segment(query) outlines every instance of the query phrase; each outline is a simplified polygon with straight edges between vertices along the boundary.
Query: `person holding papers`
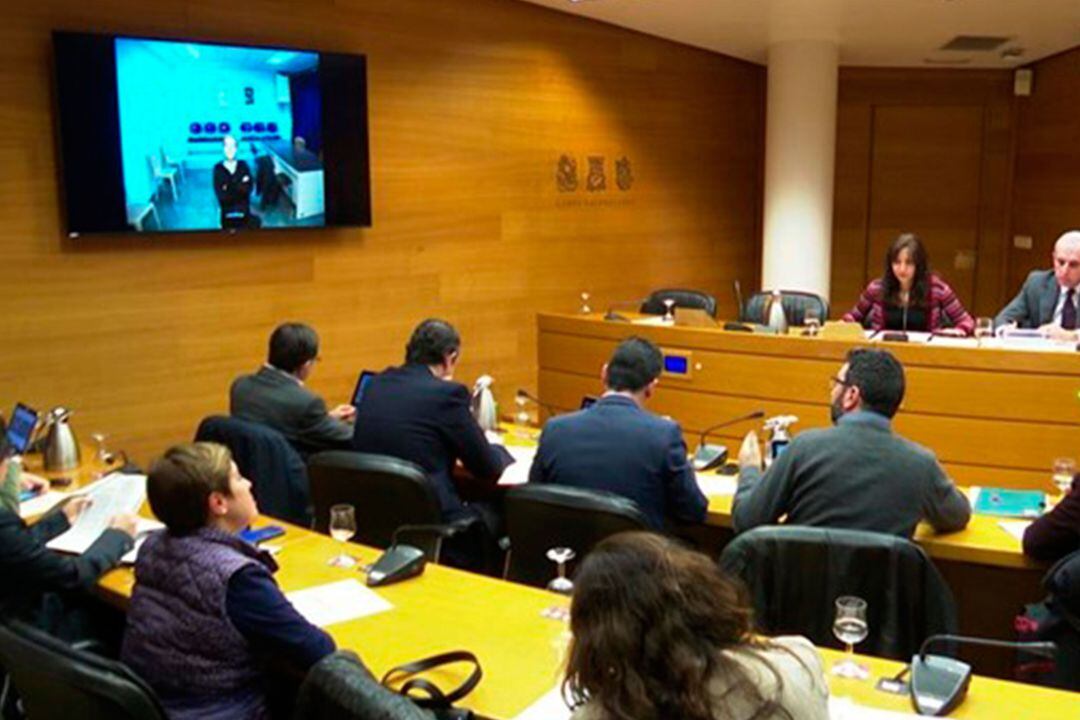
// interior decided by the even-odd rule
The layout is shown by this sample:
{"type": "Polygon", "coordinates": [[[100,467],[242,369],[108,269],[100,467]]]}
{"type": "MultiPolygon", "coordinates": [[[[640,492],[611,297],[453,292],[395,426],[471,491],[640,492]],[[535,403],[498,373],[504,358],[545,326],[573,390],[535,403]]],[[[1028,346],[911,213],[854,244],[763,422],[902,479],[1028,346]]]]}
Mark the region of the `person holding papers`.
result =
{"type": "Polygon", "coordinates": [[[109,528],[80,556],[62,554],[48,549],[45,544],[68,530],[89,505],[89,498],[76,496],[29,527],[20,517],[18,503],[20,479],[17,472],[11,472],[7,439],[0,427],[0,476],[6,487],[0,495],[0,586],[0,616],[20,618],[68,641],[98,636],[88,606],[90,598],[81,594],[92,587],[102,574],[117,564],[122,556],[132,548],[136,518],[131,515],[121,515],[112,519],[109,528]]]}
{"type": "Polygon", "coordinates": [[[1052,253],[1053,269],[1031,271],[1017,296],[997,315],[994,322],[997,327],[1015,327],[1039,330],[1052,338],[1073,341],[1077,340],[1078,318],[1078,303],[1080,299],[1080,229],[1063,233],[1057,240],[1052,253]]]}
{"type": "Polygon", "coordinates": [[[809,430],[798,435],[762,475],[760,446],[754,432],[748,434],[739,453],[740,475],[732,511],[733,527],[737,533],[777,522],[786,515],[787,524],[838,528],[887,533],[910,539],[920,521],[925,519],[939,532],[952,532],[966,527],[972,511],[967,499],[947,477],[932,452],[895,434],[890,424],[903,399],[906,384],[902,365],[887,351],[858,348],[848,352],[847,361],[832,380],[831,413],[835,428],[809,430]]]}
{"type": "Polygon", "coordinates": [[[569,650],[564,691],[576,706],[572,720],[712,720],[753,718],[757,720],[828,720],[828,690],[819,653],[806,638],[794,636],[767,638],[754,635],[751,610],[738,583],[725,575],[712,559],[652,533],[622,533],[603,540],[586,556],[575,577],[570,626],[573,637],[569,650]]]}
{"type": "Polygon", "coordinates": [[[530,472],[530,482],[560,484],[615,493],[635,501],[654,530],[676,523],[700,523],[706,518],[707,500],[697,484],[694,472],[687,459],[687,448],[680,428],[675,422],[651,414],[643,407],[656,389],[662,369],[662,353],[647,339],[632,337],[620,343],[600,374],[607,389],[604,395],[588,409],[551,419],[545,425],[530,472]]]}
{"type": "Polygon", "coordinates": [[[946,333],[967,336],[973,332],[975,323],[952,289],[940,276],[930,271],[927,252],[918,236],[910,233],[900,235],[890,246],[886,253],[882,277],[872,281],[863,292],[855,307],[843,316],[843,321],[860,323],[868,329],[946,333]]]}

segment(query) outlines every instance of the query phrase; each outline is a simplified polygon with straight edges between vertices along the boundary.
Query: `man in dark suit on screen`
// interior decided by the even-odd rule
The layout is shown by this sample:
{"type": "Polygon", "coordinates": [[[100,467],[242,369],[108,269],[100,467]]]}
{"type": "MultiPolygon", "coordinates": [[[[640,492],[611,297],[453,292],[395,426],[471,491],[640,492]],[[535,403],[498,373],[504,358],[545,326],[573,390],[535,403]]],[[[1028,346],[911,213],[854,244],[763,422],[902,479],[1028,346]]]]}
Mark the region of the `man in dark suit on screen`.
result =
{"type": "Polygon", "coordinates": [[[276,328],[270,338],[267,362],[256,373],[239,377],[233,382],[230,392],[230,412],[233,417],[266,425],[278,431],[304,456],[326,449],[347,449],[353,432],[351,424],[356,409],[349,405],[340,405],[328,411],[323,399],[304,386],[318,361],[319,339],[312,327],[299,323],[285,323],[276,328]]]}
{"type": "MultiPolygon", "coordinates": [[[[407,344],[404,365],[387,369],[371,379],[358,408],[352,445],[356,451],[394,456],[417,464],[427,472],[439,500],[443,521],[481,519],[488,533],[487,541],[493,541],[500,531],[499,512],[486,502],[463,502],[454,481],[453,472],[458,460],[480,485],[492,490],[513,458],[499,445],[491,445],[470,411],[470,391],[463,385],[452,380],[461,349],[460,335],[448,322],[429,318],[415,328],[407,344]]],[[[471,550],[461,551],[452,544],[447,547],[450,560],[458,564],[469,564],[464,556],[473,554],[471,550]]]]}
{"type": "Polygon", "coordinates": [[[995,317],[995,327],[1011,325],[1029,329],[1038,329],[1048,336],[1064,340],[1076,340],[1080,322],[1078,308],[1080,301],[1080,229],[1063,233],[1056,241],[1052,255],[1053,269],[1030,272],[1019,294],[995,317]]]}
{"type": "Polygon", "coordinates": [[[654,530],[678,523],[701,523],[706,516],[707,500],[697,485],[695,474],[687,459],[687,448],[679,426],[674,422],[649,413],[643,407],[655,390],[662,368],[661,351],[649,340],[633,337],[622,342],[601,372],[607,392],[588,409],[551,419],[545,426],[530,473],[530,482],[545,482],[611,492],[634,500],[654,530]]]}

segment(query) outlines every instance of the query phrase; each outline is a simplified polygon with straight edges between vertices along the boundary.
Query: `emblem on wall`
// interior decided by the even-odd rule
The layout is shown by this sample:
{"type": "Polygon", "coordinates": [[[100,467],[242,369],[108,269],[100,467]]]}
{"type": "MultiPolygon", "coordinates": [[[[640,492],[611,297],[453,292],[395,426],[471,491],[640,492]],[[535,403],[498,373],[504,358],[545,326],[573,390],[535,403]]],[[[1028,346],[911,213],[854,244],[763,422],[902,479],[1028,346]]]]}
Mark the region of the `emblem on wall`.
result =
{"type": "Polygon", "coordinates": [[[577,165],[576,160],[570,156],[565,154],[560,156],[557,164],[556,175],[556,184],[559,192],[572,192],[578,189],[577,165]]]}
{"type": "Polygon", "coordinates": [[[633,178],[629,159],[625,155],[621,158],[616,160],[615,164],[616,170],[616,184],[620,191],[628,191],[631,187],[633,183],[633,178]]]}
{"type": "Polygon", "coordinates": [[[588,156],[589,169],[586,184],[586,190],[589,192],[600,192],[606,190],[606,180],[603,156],[588,156]]]}

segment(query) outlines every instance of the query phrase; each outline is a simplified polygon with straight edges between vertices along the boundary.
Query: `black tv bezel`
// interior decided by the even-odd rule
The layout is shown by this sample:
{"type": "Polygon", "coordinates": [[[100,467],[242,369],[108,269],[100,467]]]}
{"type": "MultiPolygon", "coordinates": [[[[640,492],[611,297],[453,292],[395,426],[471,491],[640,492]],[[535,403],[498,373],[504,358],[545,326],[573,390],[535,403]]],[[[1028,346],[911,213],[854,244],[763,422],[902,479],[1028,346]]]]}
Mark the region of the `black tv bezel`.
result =
{"type": "MultiPolygon", "coordinates": [[[[283,45],[204,39],[194,37],[55,29],[51,32],[54,134],[57,157],[58,203],[64,235],[69,239],[94,238],[156,238],[187,235],[245,237],[260,237],[265,233],[275,236],[288,232],[312,232],[371,228],[372,224],[372,187],[370,165],[370,127],[368,115],[368,100],[367,55],[362,53],[351,53],[283,45]],[[314,53],[319,56],[320,89],[323,101],[324,148],[328,144],[326,102],[332,96],[334,101],[350,99],[356,103],[350,114],[357,132],[350,144],[354,153],[355,176],[363,180],[360,189],[353,189],[363,197],[354,198],[353,219],[314,226],[281,226],[252,229],[218,228],[134,230],[127,222],[122,169],[119,180],[124,229],[78,230],[72,229],[66,144],[71,135],[64,133],[58,38],[62,36],[73,36],[112,41],[119,39],[144,40],[278,51],[314,53]],[[326,58],[338,58],[354,62],[356,75],[363,82],[359,92],[351,98],[339,98],[326,91],[327,75],[323,72],[326,58]]],[[[324,200],[327,215],[331,204],[339,202],[329,194],[330,178],[339,178],[338,167],[324,166],[324,200]]],[[[117,136],[113,151],[117,166],[122,167],[118,102],[114,104],[117,136]]],[[[115,53],[113,54],[110,81],[116,83],[115,53]]],[[[109,97],[119,98],[115,90],[109,97]]]]}

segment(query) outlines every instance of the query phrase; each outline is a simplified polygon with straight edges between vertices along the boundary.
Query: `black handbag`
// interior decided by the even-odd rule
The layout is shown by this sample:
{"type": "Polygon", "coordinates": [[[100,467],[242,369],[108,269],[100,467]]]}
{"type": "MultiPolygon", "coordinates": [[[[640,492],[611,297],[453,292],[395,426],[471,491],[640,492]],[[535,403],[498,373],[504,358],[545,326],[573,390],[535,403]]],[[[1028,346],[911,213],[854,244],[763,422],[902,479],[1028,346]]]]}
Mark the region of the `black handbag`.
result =
{"type": "Polygon", "coordinates": [[[381,681],[384,686],[407,697],[417,705],[432,712],[439,720],[471,720],[474,716],[471,711],[453,707],[454,703],[468,695],[479,683],[483,675],[480,663],[476,656],[468,651],[453,651],[432,656],[394,667],[385,673],[381,681]],[[473,664],[473,669],[469,676],[460,686],[446,693],[431,681],[418,675],[436,668],[461,662],[473,664]]]}

